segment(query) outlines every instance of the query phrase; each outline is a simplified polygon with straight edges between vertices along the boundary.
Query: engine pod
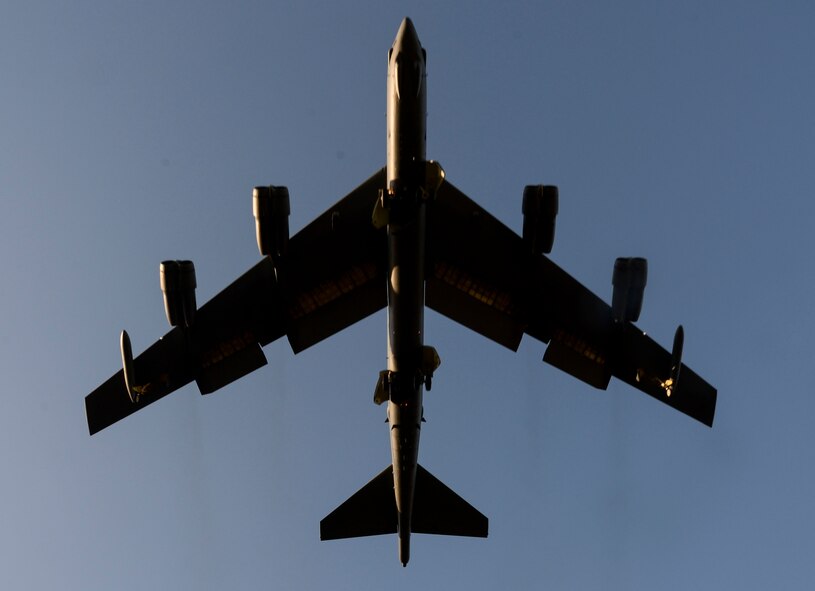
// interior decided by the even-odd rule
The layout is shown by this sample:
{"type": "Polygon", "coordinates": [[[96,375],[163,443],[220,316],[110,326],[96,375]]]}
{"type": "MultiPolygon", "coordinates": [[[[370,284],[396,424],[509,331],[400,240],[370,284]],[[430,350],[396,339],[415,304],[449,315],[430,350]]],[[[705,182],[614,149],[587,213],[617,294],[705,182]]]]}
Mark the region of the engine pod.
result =
{"type": "Polygon", "coordinates": [[[524,188],[522,208],[523,218],[523,240],[535,254],[550,253],[552,249],[555,235],[555,223],[558,210],[558,188],[553,185],[529,185],[524,188]]]}
{"type": "Polygon", "coordinates": [[[161,262],[160,269],[160,285],[163,293],[166,317],[171,326],[181,326],[187,328],[192,326],[197,306],[195,297],[196,281],[195,270],[193,262],[188,260],[169,260],[161,262]]]}
{"type": "Polygon", "coordinates": [[[275,259],[285,256],[287,250],[289,235],[289,229],[288,220],[290,212],[290,205],[288,189],[283,186],[263,186],[253,188],[253,211],[256,223],[256,235],[257,243],[261,256],[271,256],[275,259]]]}
{"type": "Polygon", "coordinates": [[[612,311],[615,322],[637,322],[642,306],[644,291],[647,281],[647,259],[639,257],[622,257],[615,260],[612,282],[613,286],[612,311]]]}

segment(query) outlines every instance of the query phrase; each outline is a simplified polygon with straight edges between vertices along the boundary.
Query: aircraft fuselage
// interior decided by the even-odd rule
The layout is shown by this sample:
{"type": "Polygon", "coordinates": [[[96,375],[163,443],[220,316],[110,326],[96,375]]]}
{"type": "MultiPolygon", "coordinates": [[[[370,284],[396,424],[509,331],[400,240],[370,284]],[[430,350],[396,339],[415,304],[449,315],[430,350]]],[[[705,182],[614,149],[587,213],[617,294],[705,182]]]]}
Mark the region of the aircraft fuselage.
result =
{"type": "Polygon", "coordinates": [[[389,212],[388,235],[388,367],[389,397],[387,413],[390,432],[395,499],[398,515],[399,560],[405,566],[409,559],[409,541],[422,416],[423,372],[423,332],[425,236],[425,146],[426,114],[425,55],[411,21],[405,18],[389,53],[387,95],[387,186],[385,198],[389,212]]]}

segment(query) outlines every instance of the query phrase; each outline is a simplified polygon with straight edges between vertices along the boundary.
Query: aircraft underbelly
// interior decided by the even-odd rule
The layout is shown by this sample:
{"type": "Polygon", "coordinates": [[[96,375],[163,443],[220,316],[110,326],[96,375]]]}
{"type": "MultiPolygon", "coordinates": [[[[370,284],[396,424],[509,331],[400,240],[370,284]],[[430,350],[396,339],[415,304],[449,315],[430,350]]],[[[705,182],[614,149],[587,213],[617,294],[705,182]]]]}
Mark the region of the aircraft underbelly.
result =
{"type": "Polygon", "coordinates": [[[388,228],[389,258],[388,305],[388,368],[391,373],[391,386],[388,410],[396,503],[399,516],[399,532],[406,545],[410,530],[410,518],[413,502],[422,411],[421,355],[423,344],[424,256],[424,205],[417,201],[413,203],[400,203],[399,222],[390,224],[388,228]]]}

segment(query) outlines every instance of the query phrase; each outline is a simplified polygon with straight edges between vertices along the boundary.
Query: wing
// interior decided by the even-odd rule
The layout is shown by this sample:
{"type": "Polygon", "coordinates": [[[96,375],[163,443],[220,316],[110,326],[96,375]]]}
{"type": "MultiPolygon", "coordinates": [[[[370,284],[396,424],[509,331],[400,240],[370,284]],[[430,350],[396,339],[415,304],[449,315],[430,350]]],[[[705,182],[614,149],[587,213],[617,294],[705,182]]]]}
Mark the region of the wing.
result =
{"type": "Polygon", "coordinates": [[[598,388],[606,389],[612,375],[705,424],[712,425],[716,400],[716,390],[683,364],[678,385],[669,397],[662,383],[670,376],[671,354],[630,323],[616,323],[608,305],[545,256],[533,254],[520,237],[445,180],[428,210],[428,244],[429,262],[425,305],[513,350],[517,350],[524,333],[548,343],[544,361],[598,388]]]}
{"type": "Polygon", "coordinates": [[[385,185],[385,173],[382,169],[291,238],[285,258],[276,269],[271,257],[266,257],[199,309],[192,327],[187,329],[175,328],[134,359],[133,367],[138,399],[132,403],[125,386],[123,369],[119,371],[86,397],[85,402],[89,431],[93,434],[195,380],[202,394],[210,393],[267,364],[261,347],[287,334],[295,354],[386,306],[386,235],[372,226],[371,218],[379,191],[385,185]]]}

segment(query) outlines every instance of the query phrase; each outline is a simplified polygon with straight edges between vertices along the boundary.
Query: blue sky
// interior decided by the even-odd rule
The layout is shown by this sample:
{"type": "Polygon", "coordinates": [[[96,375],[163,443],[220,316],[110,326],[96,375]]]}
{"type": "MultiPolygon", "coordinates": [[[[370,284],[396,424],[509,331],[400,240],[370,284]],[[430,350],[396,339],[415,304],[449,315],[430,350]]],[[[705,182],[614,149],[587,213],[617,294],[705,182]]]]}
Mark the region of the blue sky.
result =
{"type": "Polygon", "coordinates": [[[0,251],[2,257],[0,371],[4,383],[0,416],[0,582],[8,589],[332,588],[607,589],[805,588],[814,579],[815,459],[811,225],[815,219],[814,9],[807,2],[500,2],[374,2],[336,3],[24,2],[6,4],[0,22],[0,251]],[[428,54],[428,156],[441,162],[452,182],[517,231],[524,184],[557,183],[561,201],[553,259],[608,301],[615,256],[646,256],[651,267],[640,326],[667,346],[677,323],[685,325],[685,361],[720,390],[716,421],[712,431],[618,382],[599,392],[542,363],[543,344],[526,339],[514,354],[429,311],[425,338],[443,358],[426,403],[420,462],[490,518],[488,540],[415,536],[409,568],[399,566],[394,536],[320,543],[318,521],[390,462],[384,410],[371,402],[378,371],[386,366],[384,312],[294,357],[285,341],[266,347],[269,366],[206,398],[192,385],[92,438],[87,435],[82,398],[119,367],[118,333],[126,327],[138,352],[167,331],[158,280],[159,260],[190,257],[196,264],[201,304],[258,260],[250,202],[253,185],[286,184],[292,196],[292,231],[296,231],[385,163],[385,56],[403,16],[411,16],[428,54]]]}

